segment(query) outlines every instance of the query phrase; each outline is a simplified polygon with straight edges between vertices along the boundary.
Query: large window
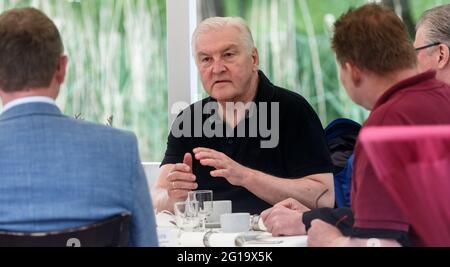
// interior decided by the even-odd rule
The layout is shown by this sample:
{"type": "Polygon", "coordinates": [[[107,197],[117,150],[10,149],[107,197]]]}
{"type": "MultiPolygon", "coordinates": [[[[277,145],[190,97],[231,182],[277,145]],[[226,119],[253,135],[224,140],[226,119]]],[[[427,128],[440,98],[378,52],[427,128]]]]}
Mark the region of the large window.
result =
{"type": "MultiPolygon", "coordinates": [[[[197,74],[190,57],[189,36],[195,26],[195,22],[211,16],[241,16],[250,23],[261,58],[261,68],[274,83],[301,94],[311,103],[325,125],[333,119],[339,117],[348,117],[363,123],[368,113],[351,102],[339,82],[336,62],[330,44],[333,21],[350,7],[356,7],[369,0],[0,0],[0,11],[19,6],[33,6],[42,10],[54,20],[59,28],[70,60],[67,79],[57,102],[67,116],[74,116],[80,114],[83,119],[104,124],[113,115],[113,126],[135,132],[138,137],[142,161],[161,161],[166,147],[166,142],[172,105],[180,100],[189,103],[196,99],[195,88],[193,95],[191,89],[196,87],[197,74]]],[[[401,14],[412,33],[415,22],[423,11],[434,6],[450,2],[450,0],[382,0],[401,14]]],[[[200,85],[198,89],[198,99],[206,95],[200,85]]]]}
{"type": "Polygon", "coordinates": [[[223,0],[197,0],[200,19],[213,16],[241,16],[248,22],[253,33],[260,56],[260,67],[269,77],[276,84],[299,93],[305,97],[314,108],[324,125],[339,117],[347,117],[360,122],[364,121],[368,113],[350,100],[339,81],[338,70],[333,52],[330,45],[330,40],[332,36],[332,26],[336,18],[351,7],[356,7],[369,2],[382,2],[393,7],[397,13],[401,14],[413,34],[414,24],[420,14],[427,9],[448,1],[431,0],[427,1],[401,0],[370,1],[364,0],[223,0]]]}
{"type": "Polygon", "coordinates": [[[167,113],[166,6],[165,0],[80,0],[76,1],[46,0],[0,0],[0,12],[13,7],[32,6],[39,8],[54,20],[60,30],[69,60],[68,75],[57,102],[66,115],[73,116],[80,114],[84,120],[106,124],[108,118],[113,115],[113,126],[135,132],[138,137],[142,161],[160,161],[165,150],[168,124],[167,113]]]}

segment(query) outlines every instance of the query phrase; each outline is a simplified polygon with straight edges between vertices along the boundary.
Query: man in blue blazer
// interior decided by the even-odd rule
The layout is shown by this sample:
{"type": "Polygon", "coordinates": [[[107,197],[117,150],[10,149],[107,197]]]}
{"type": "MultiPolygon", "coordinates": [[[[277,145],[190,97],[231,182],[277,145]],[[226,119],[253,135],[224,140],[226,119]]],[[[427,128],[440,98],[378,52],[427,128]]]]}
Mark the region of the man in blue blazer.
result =
{"type": "Polygon", "coordinates": [[[80,121],[64,116],[55,104],[60,87],[64,80],[68,59],[63,54],[63,46],[58,30],[52,21],[43,13],[33,8],[12,9],[0,15],[0,94],[4,107],[0,117],[0,230],[33,232],[59,230],[87,225],[128,211],[133,215],[130,227],[130,246],[157,246],[155,219],[147,183],[139,157],[137,139],[133,133],[117,130],[106,126],[80,121]]]}

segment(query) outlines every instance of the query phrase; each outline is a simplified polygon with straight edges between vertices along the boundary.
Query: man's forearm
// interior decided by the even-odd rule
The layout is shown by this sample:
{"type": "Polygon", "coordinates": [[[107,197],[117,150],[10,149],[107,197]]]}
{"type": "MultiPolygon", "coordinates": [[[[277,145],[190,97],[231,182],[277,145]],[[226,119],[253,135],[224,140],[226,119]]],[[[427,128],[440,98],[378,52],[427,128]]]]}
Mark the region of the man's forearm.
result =
{"type": "Polygon", "coordinates": [[[321,174],[309,176],[301,178],[290,179],[280,178],[260,172],[255,170],[247,169],[248,172],[242,185],[248,190],[265,201],[273,205],[288,198],[294,198],[309,208],[324,207],[332,207],[334,204],[334,189],[332,186],[332,174],[321,174]],[[326,180],[331,178],[331,182],[329,181],[325,182],[320,180],[326,180]]]}

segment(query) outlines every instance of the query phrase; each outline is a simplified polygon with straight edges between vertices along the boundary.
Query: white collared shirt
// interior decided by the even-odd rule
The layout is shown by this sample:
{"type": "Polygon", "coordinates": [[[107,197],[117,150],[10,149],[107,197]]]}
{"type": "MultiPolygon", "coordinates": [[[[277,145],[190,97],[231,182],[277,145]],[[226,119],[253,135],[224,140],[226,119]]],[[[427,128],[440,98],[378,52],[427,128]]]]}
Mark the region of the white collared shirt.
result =
{"type": "Polygon", "coordinates": [[[33,103],[37,102],[44,103],[52,104],[56,106],[55,100],[49,97],[39,96],[32,96],[30,97],[25,97],[14,100],[6,104],[3,109],[2,112],[3,113],[8,110],[16,106],[23,105],[21,104],[33,103]]]}

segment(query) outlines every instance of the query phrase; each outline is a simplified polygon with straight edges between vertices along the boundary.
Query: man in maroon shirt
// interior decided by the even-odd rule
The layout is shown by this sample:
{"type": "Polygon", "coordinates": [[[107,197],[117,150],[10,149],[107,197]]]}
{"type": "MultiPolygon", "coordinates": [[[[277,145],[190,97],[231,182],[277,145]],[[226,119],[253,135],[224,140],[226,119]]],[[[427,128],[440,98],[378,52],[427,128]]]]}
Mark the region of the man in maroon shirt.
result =
{"type": "MultiPolygon", "coordinates": [[[[431,71],[419,74],[416,52],[410,41],[404,25],[394,12],[375,4],[369,4],[345,13],[335,24],[335,34],[333,40],[333,47],[339,63],[341,80],[353,101],[367,109],[372,111],[364,126],[419,125],[450,124],[450,87],[435,79],[436,72],[431,71]]],[[[423,217],[418,220],[404,218],[402,207],[396,204],[386,190],[386,185],[382,184],[376,176],[374,170],[361,146],[356,144],[351,200],[351,210],[316,209],[311,211],[294,200],[287,200],[262,213],[262,218],[269,231],[276,235],[293,235],[304,234],[308,229],[308,246],[382,246],[438,244],[437,240],[423,240],[431,237],[415,235],[414,225],[421,222],[433,228],[433,221],[441,219],[431,217],[424,211],[423,217]]],[[[412,194],[404,190],[401,194],[412,194]]],[[[447,243],[450,245],[450,236],[447,243]]],[[[419,196],[416,201],[421,201],[419,196]]]]}

